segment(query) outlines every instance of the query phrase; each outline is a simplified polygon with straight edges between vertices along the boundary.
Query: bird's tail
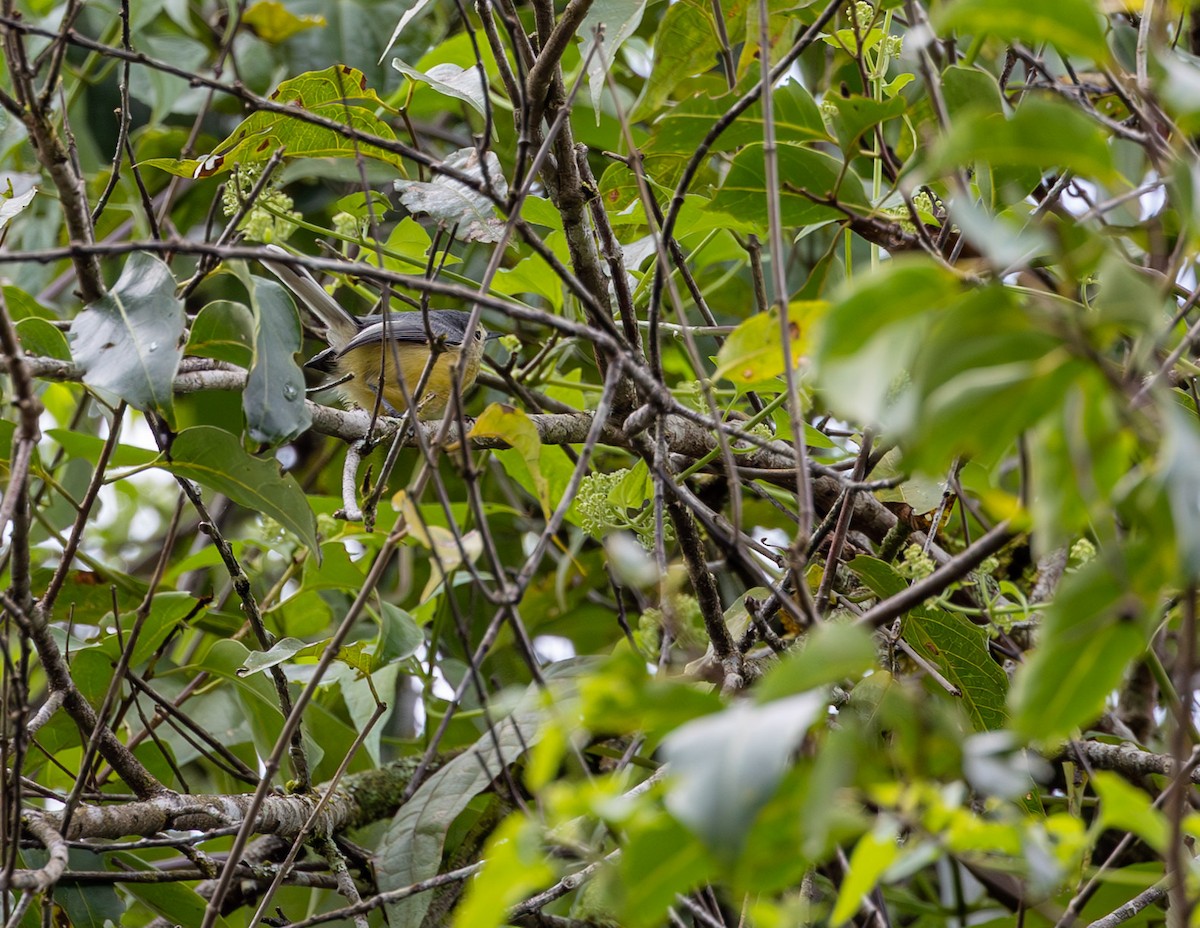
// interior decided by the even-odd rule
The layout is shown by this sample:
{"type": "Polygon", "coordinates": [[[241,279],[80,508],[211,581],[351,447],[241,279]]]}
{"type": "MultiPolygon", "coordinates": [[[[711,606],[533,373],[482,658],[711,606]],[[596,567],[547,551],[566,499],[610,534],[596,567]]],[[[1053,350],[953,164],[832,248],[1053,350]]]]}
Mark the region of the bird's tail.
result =
{"type": "MultiPolygon", "coordinates": [[[[317,282],[305,268],[282,262],[263,259],[262,264],[282,281],[286,286],[328,329],[327,340],[334,349],[341,348],[357,335],[361,327],[359,321],[332,298],[317,282]]],[[[285,250],[274,245],[266,245],[265,250],[279,255],[286,259],[291,257],[285,250]]]]}

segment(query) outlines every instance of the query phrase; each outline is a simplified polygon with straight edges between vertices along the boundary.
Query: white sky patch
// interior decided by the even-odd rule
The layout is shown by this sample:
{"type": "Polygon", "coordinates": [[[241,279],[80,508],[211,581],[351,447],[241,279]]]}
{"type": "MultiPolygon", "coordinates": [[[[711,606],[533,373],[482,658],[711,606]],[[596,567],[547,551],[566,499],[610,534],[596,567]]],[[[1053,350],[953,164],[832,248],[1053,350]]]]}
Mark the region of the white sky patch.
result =
{"type": "MultiPolygon", "coordinates": [[[[785,550],[790,543],[790,538],[787,532],[781,529],[756,526],[749,533],[751,537],[757,539],[769,548],[785,550]]],[[[764,566],[773,571],[778,571],[778,565],[751,547],[751,552],[764,566]]]]}
{"type": "Polygon", "coordinates": [[[541,661],[548,664],[560,662],[575,656],[576,651],[572,642],[567,638],[560,636],[542,635],[534,638],[533,646],[536,657],[541,661]]]}
{"type": "Polygon", "coordinates": [[[1140,212],[1139,221],[1145,221],[1158,214],[1163,208],[1166,202],[1166,194],[1165,187],[1159,186],[1143,194],[1139,199],[1140,212]]]}
{"type": "Polygon", "coordinates": [[[1085,180],[1075,178],[1063,192],[1061,198],[1062,205],[1068,212],[1077,217],[1086,213],[1097,200],[1097,189],[1095,185],[1085,180]],[[1083,191],[1087,199],[1072,193],[1076,189],[1083,191]]]}

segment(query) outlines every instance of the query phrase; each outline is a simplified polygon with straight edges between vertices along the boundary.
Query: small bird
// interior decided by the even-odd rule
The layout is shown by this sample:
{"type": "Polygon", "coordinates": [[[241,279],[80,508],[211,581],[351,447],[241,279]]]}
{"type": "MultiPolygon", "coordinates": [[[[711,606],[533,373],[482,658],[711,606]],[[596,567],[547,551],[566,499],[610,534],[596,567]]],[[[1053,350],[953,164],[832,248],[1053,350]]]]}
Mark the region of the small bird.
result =
{"type": "MultiPolygon", "coordinates": [[[[266,259],[263,263],[326,327],[325,337],[330,347],[310,360],[306,366],[334,373],[348,379],[339,388],[346,398],[368,411],[375,410],[377,401],[387,414],[399,417],[407,408],[406,391],[417,406],[416,417],[423,420],[440,417],[447,407],[454,387],[453,368],[459,368],[463,391],[474,383],[480,366],[485,340],[491,336],[478,323],[468,339],[470,313],[454,310],[395,312],[357,317],[348,312],[323,289],[305,268],[266,259]],[[419,398],[414,395],[431,353],[430,332],[441,344],[441,350],[419,398]],[[397,376],[397,365],[406,389],[402,389],[397,376]]],[[[269,244],[266,249],[285,258],[291,258],[285,250],[269,244]]]]}

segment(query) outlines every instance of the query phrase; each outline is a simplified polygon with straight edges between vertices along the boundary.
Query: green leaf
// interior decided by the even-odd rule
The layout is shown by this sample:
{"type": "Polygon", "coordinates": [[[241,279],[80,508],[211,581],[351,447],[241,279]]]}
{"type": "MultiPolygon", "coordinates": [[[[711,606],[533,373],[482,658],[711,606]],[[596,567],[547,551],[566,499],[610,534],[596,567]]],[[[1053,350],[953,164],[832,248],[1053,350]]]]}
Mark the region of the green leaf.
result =
{"type": "MultiPolygon", "coordinates": [[[[128,901],[119,894],[114,884],[101,884],[72,883],[68,880],[55,886],[53,895],[54,913],[51,923],[57,926],[93,926],[120,925],[126,922],[128,901]]],[[[104,871],[108,856],[72,847],[68,853],[68,871],[104,871]]],[[[48,855],[41,849],[33,850],[26,847],[18,853],[25,861],[17,866],[42,867],[48,862],[48,855]]],[[[39,928],[43,924],[36,907],[32,907],[21,925],[30,928],[39,928]]]]}
{"type": "Polygon", "coordinates": [[[1025,736],[1047,742],[1070,736],[1076,728],[1090,724],[1103,710],[1108,695],[1119,686],[1127,664],[1141,654],[1145,647],[1137,619],[1142,604],[1130,594],[1125,574],[1131,569],[1129,564],[1115,565],[1107,562],[1121,556],[1104,554],[1064,579],[1056,596],[1044,616],[1040,644],[1017,671],[1009,701],[1014,729],[1025,736]]]}
{"type": "MultiPolygon", "coordinates": [[[[902,622],[901,634],[913,649],[937,668],[942,675],[960,691],[959,702],[977,730],[993,730],[1002,727],[1005,721],[1005,699],[1009,682],[1002,668],[992,659],[984,630],[974,625],[965,618],[938,607],[922,606],[909,610],[902,622]]],[[[876,558],[857,556],[847,565],[882,601],[906,589],[907,583],[892,566],[876,558]]],[[[944,689],[931,682],[930,687],[944,693],[944,689]]]]}
{"type": "Polygon", "coordinates": [[[692,721],[670,733],[663,743],[663,753],[671,767],[672,780],[666,796],[667,809],[702,839],[714,854],[727,861],[736,857],[757,812],[768,801],[787,768],[792,753],[825,710],[825,698],[822,692],[809,692],[757,706],[738,704],[720,713],[692,721]]]}
{"type": "Polygon", "coordinates": [[[71,361],[71,352],[66,338],[60,329],[44,319],[33,317],[20,320],[16,324],[16,328],[23,352],[30,356],[47,357],[62,361],[71,361]]]}
{"type": "MultiPolygon", "coordinates": [[[[169,591],[157,594],[153,599],[150,611],[141,628],[131,656],[130,666],[136,668],[148,660],[171,634],[181,627],[182,621],[190,615],[201,612],[202,601],[185,592],[169,591]]],[[[126,615],[122,619],[123,634],[119,637],[115,634],[107,635],[99,648],[115,662],[128,642],[132,624],[132,616],[126,615]]]]}
{"type": "Polygon", "coordinates": [[[10,221],[26,209],[32,201],[38,190],[38,186],[32,186],[21,195],[13,195],[12,179],[7,178],[7,190],[0,194],[0,231],[3,231],[10,221]]]}
{"type": "Polygon", "coordinates": [[[648,0],[597,0],[589,8],[576,33],[582,40],[581,56],[587,64],[590,95],[597,124],[599,124],[601,113],[600,101],[606,85],[606,74],[611,67],[621,46],[636,30],[641,22],[648,0]],[[601,45],[593,51],[598,27],[604,29],[601,45]]]}
{"type": "Polygon", "coordinates": [[[805,637],[803,650],[793,651],[777,665],[770,669],[754,690],[758,702],[768,702],[848,679],[855,679],[876,665],[876,647],[871,634],[853,624],[837,622],[828,622],[818,626],[805,637]]]}
{"type": "Polygon", "coordinates": [[[389,602],[381,602],[380,631],[376,642],[374,655],[376,666],[383,666],[404,660],[414,655],[425,643],[424,633],[409,613],[389,602]]]}
{"type": "Polygon", "coordinates": [[[1118,774],[1107,771],[1094,771],[1091,776],[1091,783],[1100,801],[1099,823],[1101,827],[1134,834],[1141,839],[1158,854],[1166,854],[1170,841],[1170,827],[1162,811],[1155,806],[1147,794],[1124,780],[1118,774]]]}
{"type": "Polygon", "coordinates": [[[933,19],[933,28],[940,35],[951,29],[978,35],[992,35],[1005,40],[1020,39],[1033,46],[1048,42],[1065,54],[1081,55],[1100,63],[1106,62],[1109,57],[1101,19],[1092,0],[1056,0],[1053,5],[1037,0],[954,0],[954,2],[940,4],[933,19]]]}
{"type": "MultiPolygon", "coordinates": [[[[152,159],[141,163],[183,177],[208,177],[231,169],[235,163],[244,166],[264,163],[281,150],[290,158],[338,158],[353,159],[361,155],[391,164],[403,173],[403,163],[400,155],[284,113],[262,110],[251,115],[209,154],[197,159],[152,159]]],[[[368,85],[362,71],[343,65],[335,65],[320,71],[311,71],[282,82],[270,96],[275,103],[293,105],[321,117],[389,141],[395,141],[395,135],[390,126],[373,112],[376,107],[387,106],[368,85]]]]}
{"type": "Polygon", "coordinates": [[[894,389],[908,377],[914,354],[922,343],[932,314],[959,294],[959,285],[953,276],[923,259],[913,257],[892,260],[846,284],[817,326],[814,357],[817,380],[833,408],[845,417],[868,422],[879,422],[886,408],[895,400],[894,389]]]}
{"type": "MultiPolygon", "coordinates": [[[[376,875],[380,891],[394,890],[433,876],[438,870],[448,830],[455,819],[475,796],[487,788],[500,773],[500,766],[512,763],[537,741],[543,710],[532,707],[540,701],[540,689],[534,687],[523,697],[522,702],[510,717],[493,725],[471,748],[456,757],[427,779],[408,802],[395,815],[378,846],[376,875]]],[[[431,901],[428,894],[419,894],[387,905],[388,923],[394,928],[419,928],[431,901]]]]}
{"type": "Polygon", "coordinates": [[[507,914],[508,908],[554,880],[555,872],[544,853],[541,827],[522,813],[514,813],[501,823],[489,839],[483,853],[484,867],[468,886],[464,899],[456,908],[452,925],[456,928],[495,928],[508,923],[507,914]]]}
{"type": "Polygon", "coordinates": [[[663,16],[655,35],[653,67],[637,104],[630,116],[632,122],[646,119],[658,112],[678,83],[688,77],[712,67],[720,47],[711,5],[701,0],[679,0],[669,6],[663,16]]]}
{"type": "Polygon", "coordinates": [[[43,306],[30,294],[18,287],[8,284],[0,284],[0,289],[10,317],[16,322],[29,318],[36,318],[53,321],[58,318],[55,313],[43,306]]]}
{"type": "MultiPolygon", "coordinates": [[[[853,212],[868,213],[870,207],[860,179],[853,172],[844,172],[842,162],[826,154],[790,144],[781,144],[777,150],[779,175],[784,185],[780,193],[782,223],[786,226],[805,226],[846,218],[846,212],[825,202],[814,202],[814,197],[821,201],[834,200],[853,212]]],[[[748,145],[736,155],[725,180],[712,203],[712,209],[754,223],[765,234],[767,227],[767,191],[763,144],[756,143],[748,145]]]]}
{"type": "Polygon", "coordinates": [[[273,445],[289,441],[308,429],[311,424],[311,414],[305,402],[305,379],[294,355],[302,348],[302,333],[299,318],[291,296],[278,282],[247,275],[242,279],[247,284],[254,321],[254,353],[242,400],[249,436],[255,442],[273,445]]]}
{"type": "Polygon", "coordinates": [[[620,891],[624,921],[630,928],[654,928],[663,924],[662,913],[676,902],[676,896],[702,884],[716,869],[704,846],[693,839],[683,826],[665,815],[634,819],[625,833],[617,883],[620,891]]]}
{"type": "MultiPolygon", "coordinates": [[[[844,96],[832,93],[826,97],[837,109],[837,114],[832,123],[841,149],[849,157],[857,156],[860,139],[876,126],[889,120],[903,116],[907,105],[903,97],[896,96],[886,100],[879,101],[859,95],[844,96]]],[[[863,143],[870,148],[873,136],[863,143]]]]}
{"type": "MultiPolygon", "coordinates": [[[[918,607],[908,613],[901,625],[901,634],[914,650],[937,667],[940,673],[961,692],[960,703],[976,731],[988,731],[1002,728],[1006,722],[1005,703],[1008,688],[1008,678],[989,652],[986,632],[962,616],[937,608],[918,607]]],[[[929,688],[944,692],[938,684],[930,682],[929,688]]]]}
{"type": "MultiPolygon", "coordinates": [[[[715,98],[700,93],[669,109],[654,126],[650,140],[644,149],[649,152],[694,152],[714,124],[740,97],[740,93],[731,92],[715,98]]],[[[807,90],[794,81],[777,89],[772,96],[776,138],[782,142],[802,142],[828,139],[828,133],[818,107],[807,90]]],[[[763,139],[763,109],[760,101],[742,113],[713,143],[712,151],[731,151],[763,139]]]]}
{"type": "Polygon", "coordinates": [[[1019,303],[1010,290],[995,286],[966,293],[937,315],[910,367],[911,385],[901,396],[893,426],[907,437],[906,464],[928,473],[939,473],[954,456],[969,456],[993,462],[1021,433],[1060,406],[1069,388],[1085,373],[1088,367],[1069,350],[1036,303],[1019,303]]]}
{"type": "MultiPolygon", "coordinates": [[[[93,435],[66,429],[50,429],[45,434],[53,440],[72,458],[82,458],[96,465],[105,444],[105,440],[93,435]]],[[[119,443],[110,456],[110,464],[119,467],[140,467],[155,463],[160,457],[157,452],[119,443]]]]}
{"type": "Polygon", "coordinates": [[[189,336],[186,353],[193,356],[207,357],[235,364],[240,367],[249,368],[253,359],[254,317],[244,304],[223,300],[218,300],[203,306],[193,321],[189,336]]]}
{"type": "Polygon", "coordinates": [[[980,161],[999,166],[1030,168],[1044,173],[1055,167],[1107,182],[1120,182],[1105,134],[1099,125],[1074,106],[1033,95],[1025,101],[1010,119],[999,114],[982,112],[970,113],[955,121],[947,133],[935,146],[927,167],[932,173],[941,174],[954,167],[980,161]]]}
{"type": "Polygon", "coordinates": [[[179,433],[170,446],[168,461],[159,465],[177,476],[192,480],[227,496],[238,504],[271,517],[301,541],[319,558],[315,519],[304,492],[292,476],[281,474],[276,461],[256,458],[246,453],[235,436],[221,429],[209,426],[198,426],[179,433]]]}
{"type": "Polygon", "coordinates": [[[310,647],[310,643],[296,638],[289,637],[278,640],[268,651],[251,651],[245,661],[237,671],[238,676],[245,677],[262,671],[286,662],[302,651],[310,647]]]}
{"type": "Polygon", "coordinates": [[[172,384],[181,358],[185,321],[182,302],[175,297],[175,281],[169,267],[154,256],[144,253],[133,253],[128,259],[118,281],[108,295],[92,304],[76,317],[70,329],[73,355],[87,385],[102,393],[116,396],[138,409],[157,412],[170,424],[174,424],[172,384]]]}
{"type": "Polygon", "coordinates": [[[873,832],[864,836],[857,842],[849,860],[849,865],[830,918],[830,924],[837,926],[847,922],[860,908],[864,897],[869,894],[881,877],[902,853],[897,840],[897,826],[888,819],[881,819],[873,832]]]}

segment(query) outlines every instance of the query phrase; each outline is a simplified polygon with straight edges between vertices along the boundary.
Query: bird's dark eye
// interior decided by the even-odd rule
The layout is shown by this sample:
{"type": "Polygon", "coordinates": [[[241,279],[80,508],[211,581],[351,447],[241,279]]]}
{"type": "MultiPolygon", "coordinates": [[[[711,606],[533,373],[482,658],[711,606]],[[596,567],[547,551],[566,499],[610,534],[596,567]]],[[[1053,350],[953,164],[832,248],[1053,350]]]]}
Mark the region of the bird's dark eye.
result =
{"type": "Polygon", "coordinates": [[[477,340],[482,340],[484,336],[482,329],[477,327],[474,332],[474,338],[477,340]]]}

